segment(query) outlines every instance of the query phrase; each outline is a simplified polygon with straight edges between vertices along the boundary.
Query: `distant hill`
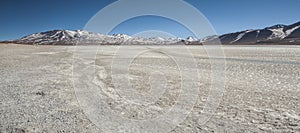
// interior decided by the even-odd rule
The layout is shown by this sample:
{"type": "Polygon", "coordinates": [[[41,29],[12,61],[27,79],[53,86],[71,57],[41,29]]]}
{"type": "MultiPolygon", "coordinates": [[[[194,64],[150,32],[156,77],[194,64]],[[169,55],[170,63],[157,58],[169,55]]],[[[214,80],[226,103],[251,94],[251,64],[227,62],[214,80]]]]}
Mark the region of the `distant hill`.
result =
{"type": "Polygon", "coordinates": [[[269,43],[288,44],[300,44],[300,21],[296,23],[291,25],[276,25],[262,29],[252,30],[247,30],[239,32],[227,34],[219,36],[220,41],[224,44],[252,44],[269,43]]]}

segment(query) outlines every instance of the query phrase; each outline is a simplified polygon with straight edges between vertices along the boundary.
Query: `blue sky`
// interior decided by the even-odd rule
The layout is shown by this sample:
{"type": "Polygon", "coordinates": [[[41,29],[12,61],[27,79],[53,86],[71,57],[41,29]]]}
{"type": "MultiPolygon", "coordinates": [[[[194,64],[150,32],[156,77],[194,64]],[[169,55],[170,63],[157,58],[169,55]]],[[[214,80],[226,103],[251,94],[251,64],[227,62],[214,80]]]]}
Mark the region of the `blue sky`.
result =
{"type": "MultiPolygon", "coordinates": [[[[0,40],[16,39],[29,34],[44,31],[56,29],[69,29],[71,30],[82,29],[92,16],[93,16],[100,10],[111,3],[116,2],[112,0],[49,0],[1,0],[0,5],[0,40]]],[[[300,0],[184,0],[194,6],[198,9],[206,16],[213,26],[218,34],[221,34],[249,29],[263,28],[267,26],[271,26],[275,24],[291,24],[300,21],[299,9],[300,5],[300,0]]],[[[192,34],[182,26],[174,21],[158,17],[145,16],[145,17],[136,18],[125,22],[111,32],[116,33],[125,33],[130,35],[135,34],[144,30],[159,30],[168,32],[179,37],[186,37],[192,34]]]]}

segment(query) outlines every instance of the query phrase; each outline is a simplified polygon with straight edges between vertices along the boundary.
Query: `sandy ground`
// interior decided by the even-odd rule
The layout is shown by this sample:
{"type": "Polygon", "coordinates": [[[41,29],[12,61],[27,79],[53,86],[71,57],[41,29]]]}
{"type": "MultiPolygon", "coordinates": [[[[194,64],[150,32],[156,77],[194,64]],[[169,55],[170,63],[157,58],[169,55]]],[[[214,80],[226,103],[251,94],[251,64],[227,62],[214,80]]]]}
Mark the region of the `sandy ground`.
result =
{"type": "MultiPolygon", "coordinates": [[[[170,132],[300,132],[300,105],[299,101],[300,95],[300,46],[224,46],[226,65],[225,89],[218,108],[208,122],[202,125],[200,119],[210,91],[211,67],[209,58],[202,46],[192,46],[188,48],[194,54],[199,76],[198,86],[199,90],[198,99],[193,109],[186,119],[170,132]]],[[[78,103],[72,83],[72,68],[74,47],[62,46],[39,46],[8,44],[0,44],[0,118],[0,132],[104,132],[88,118],[78,103]]],[[[142,53],[139,57],[132,61],[130,67],[119,67],[120,70],[128,70],[131,84],[141,95],[134,98],[145,100],[146,104],[151,101],[154,108],[150,109],[144,106],[126,106],[129,104],[112,101],[120,98],[111,91],[116,89],[112,81],[111,71],[111,63],[116,47],[112,46],[101,46],[95,60],[96,76],[95,85],[100,86],[99,95],[104,95],[111,98],[106,100],[113,110],[120,113],[125,118],[137,120],[145,120],[164,113],[174,105],[180,93],[180,70],[175,62],[166,55],[152,50],[156,48],[143,46],[125,46],[128,53],[138,50],[148,50],[148,53],[142,53]],[[159,97],[147,97],[151,84],[149,80],[150,73],[157,70],[164,74],[166,82],[166,91],[159,97]]],[[[171,49],[180,50],[181,46],[170,46],[171,49]]],[[[187,53],[176,53],[184,58],[187,53]]],[[[211,57],[211,60],[217,61],[221,59],[211,57]]],[[[185,62],[188,70],[189,62],[185,62]]]]}

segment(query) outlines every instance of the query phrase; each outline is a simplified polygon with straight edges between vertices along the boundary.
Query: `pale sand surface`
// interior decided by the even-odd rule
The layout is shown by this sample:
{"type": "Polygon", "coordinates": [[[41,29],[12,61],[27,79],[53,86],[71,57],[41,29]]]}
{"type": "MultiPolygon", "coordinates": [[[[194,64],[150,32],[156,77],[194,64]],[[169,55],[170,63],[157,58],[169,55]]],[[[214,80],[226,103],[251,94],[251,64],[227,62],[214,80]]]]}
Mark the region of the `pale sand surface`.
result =
{"type": "MultiPolygon", "coordinates": [[[[226,57],[226,78],[225,91],[217,111],[205,125],[201,125],[199,118],[204,107],[209,93],[211,68],[209,58],[202,46],[190,46],[189,48],[195,57],[199,73],[199,96],[198,100],[189,116],[171,132],[300,132],[300,65],[300,46],[223,46],[226,57]]],[[[73,51],[75,47],[69,46],[39,46],[8,44],[0,44],[0,132],[51,132],[55,131],[60,132],[102,132],[97,126],[90,121],[79,106],[72,83],[72,73],[73,51]]],[[[148,108],[122,106],[117,102],[110,103],[115,112],[122,112],[122,117],[139,120],[152,118],[168,109],[172,108],[180,92],[180,82],[179,70],[174,61],[161,53],[153,51],[142,55],[133,62],[129,69],[131,85],[143,94],[149,90],[149,75],[152,71],[159,70],[166,75],[167,90],[155,105],[155,109],[146,111],[148,108]]],[[[100,46],[95,65],[96,63],[97,82],[95,82],[102,90],[99,94],[106,92],[107,96],[117,99],[110,91],[114,86],[111,79],[111,62],[116,46],[100,46]]],[[[138,49],[147,50],[155,49],[155,46],[125,46],[129,54],[138,49]]],[[[168,46],[175,51],[182,48],[181,46],[168,46]]],[[[175,53],[185,58],[186,53],[175,53]]],[[[216,57],[210,59],[217,61],[223,59],[216,57]]],[[[129,68],[120,66],[121,71],[129,68]]],[[[152,101],[158,97],[145,99],[152,101]]],[[[187,67],[190,62],[185,62],[187,67]]]]}

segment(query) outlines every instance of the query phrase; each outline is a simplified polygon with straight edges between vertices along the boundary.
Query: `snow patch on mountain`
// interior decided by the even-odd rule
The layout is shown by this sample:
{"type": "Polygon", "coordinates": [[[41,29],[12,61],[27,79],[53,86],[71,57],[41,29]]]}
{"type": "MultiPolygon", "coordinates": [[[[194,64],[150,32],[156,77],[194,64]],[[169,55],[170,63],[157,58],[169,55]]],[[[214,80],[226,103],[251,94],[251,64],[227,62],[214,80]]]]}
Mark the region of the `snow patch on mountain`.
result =
{"type": "Polygon", "coordinates": [[[198,39],[195,38],[191,36],[190,36],[185,40],[189,42],[197,41],[198,39]]]}
{"type": "Polygon", "coordinates": [[[290,35],[292,32],[299,28],[300,28],[300,24],[299,26],[297,26],[286,31],[286,36],[290,35]]]}
{"type": "Polygon", "coordinates": [[[284,33],[284,28],[276,28],[278,29],[273,28],[275,29],[268,29],[273,32],[272,33],[272,34],[269,38],[268,36],[268,40],[277,39],[283,39],[287,36],[285,32],[284,33]]]}
{"type": "Polygon", "coordinates": [[[248,30],[238,35],[236,39],[231,42],[232,43],[236,42],[243,38],[247,33],[251,32],[251,30],[248,30]]]}

